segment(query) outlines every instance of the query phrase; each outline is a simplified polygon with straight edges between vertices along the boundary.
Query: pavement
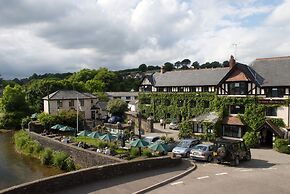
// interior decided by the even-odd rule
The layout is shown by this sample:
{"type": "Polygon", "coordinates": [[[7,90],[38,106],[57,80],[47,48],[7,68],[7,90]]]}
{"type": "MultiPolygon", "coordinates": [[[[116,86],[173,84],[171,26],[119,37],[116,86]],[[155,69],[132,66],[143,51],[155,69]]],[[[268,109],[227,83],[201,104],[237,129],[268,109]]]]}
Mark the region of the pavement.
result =
{"type": "Polygon", "coordinates": [[[134,193],[151,186],[173,177],[179,175],[183,173],[192,167],[191,163],[187,161],[183,161],[180,165],[173,167],[168,167],[146,171],[136,173],[117,177],[100,181],[93,182],[76,187],[71,188],[57,192],[60,194],[64,193],[69,194],[82,194],[86,193],[97,194],[99,193],[104,194],[110,194],[114,193],[123,194],[134,193]]]}
{"type": "Polygon", "coordinates": [[[146,133],[145,136],[158,136],[162,137],[160,136],[172,137],[176,140],[179,140],[178,136],[179,132],[179,130],[173,130],[169,129],[168,125],[167,123],[165,130],[162,125],[161,127],[160,124],[161,123],[155,123],[153,124],[153,128],[154,128],[152,133],[146,133]]]}
{"type": "Polygon", "coordinates": [[[159,188],[148,193],[159,193],[174,194],[178,193],[221,194],[229,193],[242,194],[290,194],[290,188],[289,184],[290,176],[290,155],[282,154],[270,149],[252,149],[252,160],[247,162],[241,162],[238,167],[232,167],[228,165],[222,165],[211,163],[197,162],[197,169],[192,173],[176,181],[159,188]]]}

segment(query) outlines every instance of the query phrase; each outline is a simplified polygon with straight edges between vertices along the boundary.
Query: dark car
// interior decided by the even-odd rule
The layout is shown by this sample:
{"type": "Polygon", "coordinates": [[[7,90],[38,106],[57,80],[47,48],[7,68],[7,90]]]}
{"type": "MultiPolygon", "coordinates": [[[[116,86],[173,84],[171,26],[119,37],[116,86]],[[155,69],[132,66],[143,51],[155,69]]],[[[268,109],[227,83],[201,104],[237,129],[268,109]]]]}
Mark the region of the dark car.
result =
{"type": "Polygon", "coordinates": [[[118,122],[122,122],[122,118],[118,116],[113,116],[109,118],[108,121],[109,123],[116,124],[118,122]]]}
{"type": "Polygon", "coordinates": [[[226,162],[230,162],[230,164],[235,166],[239,165],[240,160],[247,160],[247,161],[251,160],[251,154],[250,150],[245,144],[243,140],[235,139],[221,138],[217,138],[214,144],[214,154],[213,152],[214,157],[218,164],[219,163],[226,162]]]}

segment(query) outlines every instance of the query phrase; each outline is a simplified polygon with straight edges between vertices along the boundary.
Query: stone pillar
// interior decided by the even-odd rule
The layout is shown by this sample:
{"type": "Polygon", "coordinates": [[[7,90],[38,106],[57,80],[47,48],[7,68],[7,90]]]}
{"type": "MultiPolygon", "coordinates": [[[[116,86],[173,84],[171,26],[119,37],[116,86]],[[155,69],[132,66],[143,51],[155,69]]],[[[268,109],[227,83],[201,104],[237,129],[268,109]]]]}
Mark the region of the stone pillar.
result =
{"type": "Polygon", "coordinates": [[[153,119],[150,117],[148,117],[147,120],[147,132],[150,133],[153,131],[153,119]]]}

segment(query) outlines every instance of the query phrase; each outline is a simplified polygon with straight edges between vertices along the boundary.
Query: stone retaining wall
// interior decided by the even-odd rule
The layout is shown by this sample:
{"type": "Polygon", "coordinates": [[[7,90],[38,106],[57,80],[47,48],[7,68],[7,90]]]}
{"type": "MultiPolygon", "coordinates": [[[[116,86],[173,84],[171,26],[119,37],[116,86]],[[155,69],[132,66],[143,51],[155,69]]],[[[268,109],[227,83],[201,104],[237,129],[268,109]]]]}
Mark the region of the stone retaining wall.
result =
{"type": "Polygon", "coordinates": [[[43,136],[34,132],[29,132],[30,136],[34,139],[38,141],[43,147],[49,147],[55,150],[61,151],[65,152],[70,155],[75,162],[83,168],[85,168],[95,166],[103,165],[115,163],[125,162],[126,160],[119,159],[111,156],[109,156],[91,151],[68,144],[63,143],[53,139],[46,136],[43,136]]]}
{"type": "Polygon", "coordinates": [[[132,161],[106,165],[103,166],[93,167],[76,171],[54,176],[23,184],[16,186],[0,191],[0,193],[19,194],[37,194],[41,193],[43,194],[48,193],[52,193],[66,188],[70,188],[74,186],[79,186],[83,184],[95,181],[111,178],[117,176],[138,172],[145,171],[156,168],[172,166],[177,165],[181,163],[181,159],[179,158],[172,159],[167,156],[165,157],[153,158],[149,159],[132,161]]]}

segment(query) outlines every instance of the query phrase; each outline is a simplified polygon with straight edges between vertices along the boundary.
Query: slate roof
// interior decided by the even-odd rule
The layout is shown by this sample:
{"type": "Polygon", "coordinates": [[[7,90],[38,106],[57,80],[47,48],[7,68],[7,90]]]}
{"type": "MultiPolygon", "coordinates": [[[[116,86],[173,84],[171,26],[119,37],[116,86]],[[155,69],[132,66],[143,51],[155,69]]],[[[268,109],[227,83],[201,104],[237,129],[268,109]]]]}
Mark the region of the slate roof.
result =
{"type": "Polygon", "coordinates": [[[161,73],[157,73],[153,74],[154,82],[155,80],[155,85],[156,87],[177,86],[200,86],[213,85],[217,85],[224,76],[228,73],[229,69],[228,67],[224,68],[212,68],[208,69],[188,70],[174,71],[166,72],[162,74],[161,73]]]}
{"type": "Polygon", "coordinates": [[[132,96],[136,96],[134,97],[138,96],[138,92],[107,92],[105,93],[109,96],[116,97],[121,97],[132,96]]]}
{"type": "Polygon", "coordinates": [[[226,116],[228,117],[224,117],[222,123],[222,124],[231,125],[235,125],[242,126],[246,125],[240,120],[240,118],[233,116],[226,116]]]}
{"type": "Polygon", "coordinates": [[[107,108],[107,102],[101,101],[100,100],[97,104],[97,107],[101,109],[102,110],[106,110],[107,108]]]}
{"type": "Polygon", "coordinates": [[[58,100],[75,99],[97,99],[97,97],[89,93],[82,93],[77,91],[71,90],[59,90],[50,94],[49,95],[44,97],[43,100],[48,100],[48,96],[50,100],[58,100]]]}
{"type": "Polygon", "coordinates": [[[257,59],[251,63],[249,67],[253,70],[254,70],[254,76],[255,76],[262,87],[273,86],[289,86],[290,84],[290,56],[286,57],[281,57],[267,58],[263,58],[257,59]]]}

